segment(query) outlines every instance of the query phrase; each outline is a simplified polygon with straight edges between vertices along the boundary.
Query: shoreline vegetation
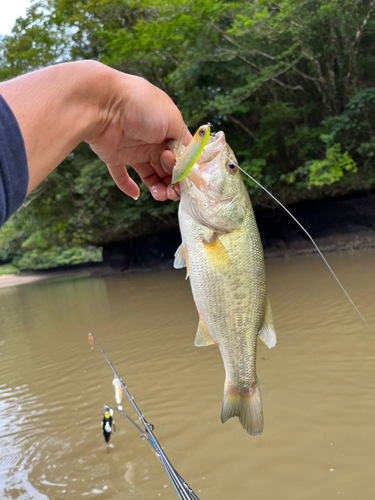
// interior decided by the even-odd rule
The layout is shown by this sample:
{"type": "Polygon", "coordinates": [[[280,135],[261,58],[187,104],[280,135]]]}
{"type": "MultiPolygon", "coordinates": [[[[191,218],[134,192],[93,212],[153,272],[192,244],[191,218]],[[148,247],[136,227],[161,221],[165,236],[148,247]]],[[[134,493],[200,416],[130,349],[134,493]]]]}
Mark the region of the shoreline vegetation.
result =
{"type": "MultiPolygon", "coordinates": [[[[93,266],[89,264],[80,266],[75,269],[60,270],[51,269],[47,271],[21,272],[13,274],[8,274],[0,275],[0,289],[5,288],[39,282],[49,280],[58,280],[74,278],[82,278],[101,277],[161,271],[173,270],[173,259],[168,263],[164,263],[147,267],[134,267],[124,270],[103,265],[99,266],[93,266]]],[[[345,237],[335,242],[333,236],[317,241],[318,246],[324,255],[334,252],[340,252],[357,251],[367,249],[375,248],[375,236],[362,234],[354,237],[345,237]]],[[[285,250],[274,248],[265,250],[265,260],[272,258],[282,258],[313,254],[317,252],[311,244],[311,248],[297,248],[285,250]]]]}
{"type": "MultiPolygon", "coordinates": [[[[314,239],[323,254],[328,254],[332,252],[347,252],[375,248],[375,233],[374,229],[375,219],[370,212],[375,211],[375,194],[368,194],[364,201],[363,197],[345,200],[324,200],[298,206],[292,211],[310,232],[311,219],[315,219],[314,228],[311,232],[314,239]],[[335,212],[331,206],[332,202],[337,205],[335,212]],[[320,231],[316,219],[320,220],[320,231]]],[[[168,233],[169,238],[165,238],[161,232],[159,242],[168,239],[171,246],[169,250],[164,246],[158,249],[158,242],[154,234],[148,242],[152,247],[151,254],[146,252],[142,259],[137,260],[130,258],[126,253],[126,246],[122,243],[113,249],[103,263],[93,263],[28,272],[23,271],[16,273],[12,272],[12,266],[7,265],[0,266],[0,288],[5,288],[47,280],[51,280],[90,277],[100,277],[172,270],[174,249],[178,247],[179,231],[177,228],[172,234],[168,233]],[[4,275],[4,267],[9,272],[4,275]]],[[[274,210],[271,219],[278,218],[278,225],[275,229],[270,222],[270,216],[268,212],[257,214],[258,223],[263,242],[265,259],[274,258],[284,258],[312,254],[316,253],[316,249],[308,238],[299,230],[294,227],[294,223],[286,213],[275,215],[274,210]]],[[[143,240],[141,244],[142,248],[147,248],[147,243],[143,240]]]]}
{"type": "MultiPolygon", "coordinates": [[[[88,0],[84,2],[39,0],[31,3],[24,18],[17,19],[10,35],[0,37],[0,81],[61,62],[89,59],[99,61],[119,71],[144,77],[172,97],[192,132],[209,121],[216,131],[222,130],[241,167],[287,206],[313,237],[331,249],[372,245],[375,197],[368,194],[375,190],[375,36],[375,4],[373,0],[307,2],[299,0],[277,3],[266,0],[247,2],[224,2],[220,0],[150,1],[88,0]]],[[[0,230],[0,263],[11,263],[17,268],[26,271],[100,261],[115,268],[153,267],[172,259],[178,243],[177,203],[157,203],[143,184],[136,203],[117,188],[104,165],[86,143],[82,143],[29,196],[23,205],[0,230]]],[[[268,195],[246,177],[245,183],[251,197],[266,254],[285,254],[291,250],[303,252],[312,244],[299,234],[293,221],[269,199],[268,195]]]]}

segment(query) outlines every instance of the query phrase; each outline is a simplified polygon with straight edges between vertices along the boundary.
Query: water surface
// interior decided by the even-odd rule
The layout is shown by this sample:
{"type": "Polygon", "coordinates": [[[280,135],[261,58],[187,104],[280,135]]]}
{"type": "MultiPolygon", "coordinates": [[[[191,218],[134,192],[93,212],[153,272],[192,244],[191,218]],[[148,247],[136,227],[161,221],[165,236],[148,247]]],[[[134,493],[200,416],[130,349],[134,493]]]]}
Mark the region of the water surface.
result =
{"type": "MultiPolygon", "coordinates": [[[[116,418],[119,431],[111,437],[113,447],[107,455],[100,427],[103,404],[114,404],[112,373],[99,352],[91,353],[87,338],[88,330],[93,332],[125,382],[148,421],[155,425],[155,433],[174,466],[202,500],[333,499],[373,498],[375,491],[375,335],[368,332],[318,257],[307,256],[266,261],[267,279],[278,339],[278,346],[270,351],[259,341],[258,368],[265,421],[262,437],[248,437],[235,417],[222,426],[220,419],[224,378],[224,370],[218,349],[214,346],[198,349],[193,346],[198,318],[183,271],[160,272],[113,277],[47,281],[0,290],[0,499],[131,499],[177,498],[162,467],[149,446],[126,420],[116,418]]],[[[354,253],[328,254],[330,262],[355,302],[370,323],[375,326],[375,251],[362,251],[354,253]]],[[[125,403],[123,408],[134,418],[130,405],[125,403]]]]}

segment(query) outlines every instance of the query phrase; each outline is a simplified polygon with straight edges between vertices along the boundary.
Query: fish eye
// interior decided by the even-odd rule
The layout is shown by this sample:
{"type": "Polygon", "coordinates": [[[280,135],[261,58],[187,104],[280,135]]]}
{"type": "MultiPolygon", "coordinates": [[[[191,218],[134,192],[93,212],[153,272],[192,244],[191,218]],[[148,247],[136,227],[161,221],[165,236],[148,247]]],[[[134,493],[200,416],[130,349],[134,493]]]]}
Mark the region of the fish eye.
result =
{"type": "Polygon", "coordinates": [[[204,127],[203,127],[199,129],[199,135],[200,137],[204,137],[206,131],[204,127]]]}
{"type": "Polygon", "coordinates": [[[237,166],[232,160],[228,160],[227,164],[226,165],[228,171],[232,172],[236,172],[237,170],[237,166]]]}

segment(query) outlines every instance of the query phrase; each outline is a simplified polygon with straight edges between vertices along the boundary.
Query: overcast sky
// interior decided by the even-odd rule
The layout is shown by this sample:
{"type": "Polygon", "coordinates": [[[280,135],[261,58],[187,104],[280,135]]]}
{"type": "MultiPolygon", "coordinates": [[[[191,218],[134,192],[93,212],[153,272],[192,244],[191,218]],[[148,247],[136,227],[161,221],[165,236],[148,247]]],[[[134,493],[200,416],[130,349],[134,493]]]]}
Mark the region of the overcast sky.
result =
{"type": "Polygon", "coordinates": [[[24,17],[26,13],[26,8],[30,6],[31,3],[30,0],[1,0],[0,13],[0,35],[10,34],[12,28],[16,19],[21,16],[24,17]]]}

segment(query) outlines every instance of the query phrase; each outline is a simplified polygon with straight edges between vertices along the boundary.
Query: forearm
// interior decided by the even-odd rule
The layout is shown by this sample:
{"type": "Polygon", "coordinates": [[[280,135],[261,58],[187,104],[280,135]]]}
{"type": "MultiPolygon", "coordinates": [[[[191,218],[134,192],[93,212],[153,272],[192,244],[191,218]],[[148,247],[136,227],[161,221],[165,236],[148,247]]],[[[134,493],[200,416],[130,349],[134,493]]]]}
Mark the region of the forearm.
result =
{"type": "Polygon", "coordinates": [[[51,172],[56,168],[79,143],[99,134],[108,119],[106,115],[111,108],[107,101],[112,98],[111,89],[113,73],[100,63],[89,61],[81,61],[72,63],[61,64],[37,71],[0,84],[0,92],[12,110],[19,124],[25,144],[29,170],[29,179],[28,194],[51,172]]]}

